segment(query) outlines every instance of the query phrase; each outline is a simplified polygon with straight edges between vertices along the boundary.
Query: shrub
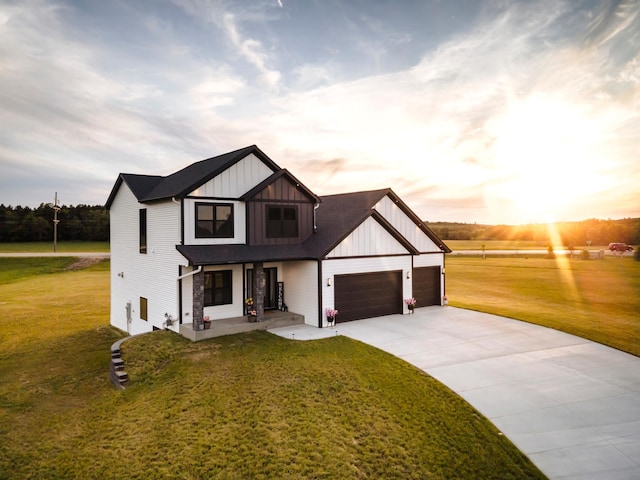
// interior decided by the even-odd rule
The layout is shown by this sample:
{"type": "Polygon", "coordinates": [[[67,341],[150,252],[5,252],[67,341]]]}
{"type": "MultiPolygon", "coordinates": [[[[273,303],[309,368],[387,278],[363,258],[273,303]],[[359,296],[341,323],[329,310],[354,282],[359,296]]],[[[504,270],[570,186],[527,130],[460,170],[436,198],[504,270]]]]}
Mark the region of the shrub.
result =
{"type": "Polygon", "coordinates": [[[555,255],[554,250],[552,245],[549,245],[547,249],[548,252],[545,258],[550,259],[555,259],[555,255]]]}
{"type": "Polygon", "coordinates": [[[589,260],[590,258],[590,252],[587,250],[582,250],[580,256],[581,259],[585,260],[589,260]]]}

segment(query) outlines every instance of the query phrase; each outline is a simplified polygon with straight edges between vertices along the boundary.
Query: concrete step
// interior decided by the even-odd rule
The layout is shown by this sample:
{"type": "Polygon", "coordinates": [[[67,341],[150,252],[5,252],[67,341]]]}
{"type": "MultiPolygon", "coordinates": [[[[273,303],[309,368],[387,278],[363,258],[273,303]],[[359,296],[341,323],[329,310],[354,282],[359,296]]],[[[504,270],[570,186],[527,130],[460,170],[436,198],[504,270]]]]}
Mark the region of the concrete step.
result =
{"type": "Polygon", "coordinates": [[[117,371],[119,370],[123,370],[124,368],[124,361],[121,359],[123,358],[112,358],[111,361],[111,365],[113,369],[117,371]]]}

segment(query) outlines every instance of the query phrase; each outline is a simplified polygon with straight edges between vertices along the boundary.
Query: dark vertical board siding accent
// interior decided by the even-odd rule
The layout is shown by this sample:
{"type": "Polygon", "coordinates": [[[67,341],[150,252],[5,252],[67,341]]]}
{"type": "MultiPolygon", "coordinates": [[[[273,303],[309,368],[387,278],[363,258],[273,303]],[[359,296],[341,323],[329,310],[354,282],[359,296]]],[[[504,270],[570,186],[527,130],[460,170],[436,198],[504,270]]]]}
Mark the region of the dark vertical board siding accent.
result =
{"type": "Polygon", "coordinates": [[[297,244],[306,240],[313,232],[313,212],[314,202],[297,189],[295,185],[284,179],[280,178],[260,192],[255,197],[249,204],[248,238],[251,245],[276,245],[297,244]],[[298,214],[298,236],[290,238],[266,238],[266,209],[269,204],[289,204],[297,206],[298,214]]]}

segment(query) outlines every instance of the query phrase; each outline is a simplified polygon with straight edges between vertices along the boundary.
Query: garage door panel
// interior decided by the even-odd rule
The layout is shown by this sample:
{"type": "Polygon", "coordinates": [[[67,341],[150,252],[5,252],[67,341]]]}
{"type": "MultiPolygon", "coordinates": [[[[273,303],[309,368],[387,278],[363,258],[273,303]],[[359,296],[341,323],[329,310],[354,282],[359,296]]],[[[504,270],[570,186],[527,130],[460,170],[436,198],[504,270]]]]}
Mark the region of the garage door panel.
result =
{"type": "Polygon", "coordinates": [[[428,267],[414,268],[413,273],[413,296],[416,300],[416,306],[419,307],[441,304],[440,294],[441,290],[441,275],[439,266],[428,267]]]}
{"type": "Polygon", "coordinates": [[[360,274],[339,275],[335,276],[335,307],[339,312],[336,321],[342,322],[398,313],[402,313],[402,271],[392,271],[390,272],[379,272],[360,274]]]}

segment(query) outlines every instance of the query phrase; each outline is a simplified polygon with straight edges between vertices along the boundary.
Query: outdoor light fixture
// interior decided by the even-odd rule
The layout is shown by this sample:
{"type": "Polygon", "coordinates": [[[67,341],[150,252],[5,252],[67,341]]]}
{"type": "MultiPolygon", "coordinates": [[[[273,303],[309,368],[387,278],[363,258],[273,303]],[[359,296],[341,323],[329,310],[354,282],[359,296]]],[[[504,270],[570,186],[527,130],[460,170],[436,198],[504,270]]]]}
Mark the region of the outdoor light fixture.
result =
{"type": "Polygon", "coordinates": [[[408,272],[407,270],[406,279],[410,279],[411,278],[411,274],[409,270],[408,272]]]}
{"type": "Polygon", "coordinates": [[[331,282],[331,277],[328,277],[327,280],[327,286],[330,287],[332,283],[331,282]]]}

